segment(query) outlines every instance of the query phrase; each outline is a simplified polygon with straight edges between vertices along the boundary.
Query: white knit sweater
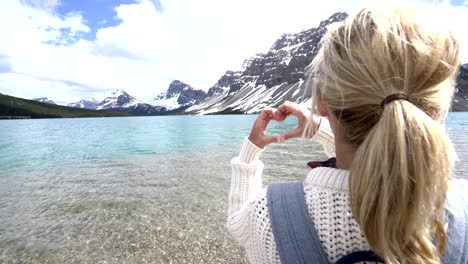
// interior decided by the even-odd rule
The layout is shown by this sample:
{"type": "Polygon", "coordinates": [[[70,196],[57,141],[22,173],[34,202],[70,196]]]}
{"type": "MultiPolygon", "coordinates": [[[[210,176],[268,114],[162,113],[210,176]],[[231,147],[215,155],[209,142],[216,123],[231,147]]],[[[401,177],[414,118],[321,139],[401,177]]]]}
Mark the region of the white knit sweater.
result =
{"type": "MultiPolygon", "coordinates": [[[[272,231],[267,205],[266,188],[262,188],[262,176],[263,164],[258,158],[264,149],[259,148],[245,138],[239,157],[233,158],[231,162],[232,170],[232,177],[229,200],[227,227],[232,235],[246,250],[250,263],[280,263],[272,231]]],[[[311,170],[304,183],[305,198],[310,216],[317,230],[323,248],[327,255],[330,262],[334,262],[344,255],[361,250],[369,250],[368,244],[351,212],[347,184],[348,171],[324,167],[320,167],[311,170]]],[[[322,119],[319,129],[312,139],[323,145],[325,152],[328,156],[334,156],[334,139],[327,119],[322,119]]]]}

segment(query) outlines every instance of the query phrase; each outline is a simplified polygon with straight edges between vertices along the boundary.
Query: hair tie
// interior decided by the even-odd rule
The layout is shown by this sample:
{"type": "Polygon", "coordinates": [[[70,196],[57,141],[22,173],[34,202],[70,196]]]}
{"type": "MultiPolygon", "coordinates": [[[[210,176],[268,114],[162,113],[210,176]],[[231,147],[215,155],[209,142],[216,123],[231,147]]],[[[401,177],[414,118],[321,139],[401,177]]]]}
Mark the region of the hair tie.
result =
{"type": "Polygon", "coordinates": [[[384,109],[385,105],[395,100],[404,100],[409,101],[409,99],[407,95],[403,93],[396,93],[388,96],[383,99],[380,105],[382,110],[384,109]]]}

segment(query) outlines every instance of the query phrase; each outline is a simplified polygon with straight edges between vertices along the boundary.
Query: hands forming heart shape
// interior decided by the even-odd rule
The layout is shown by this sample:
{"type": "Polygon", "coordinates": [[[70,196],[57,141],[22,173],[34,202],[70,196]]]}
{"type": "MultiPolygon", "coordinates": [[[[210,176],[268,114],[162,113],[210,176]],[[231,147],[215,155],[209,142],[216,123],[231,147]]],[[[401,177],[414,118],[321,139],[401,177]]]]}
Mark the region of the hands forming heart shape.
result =
{"type": "MultiPolygon", "coordinates": [[[[265,109],[260,113],[253,126],[249,136],[249,140],[258,147],[263,148],[270,144],[275,142],[280,143],[285,141],[291,138],[300,137],[302,136],[307,123],[311,115],[310,110],[300,106],[298,104],[287,101],[277,108],[279,109],[271,108],[265,109]],[[280,122],[284,121],[290,115],[296,116],[298,120],[297,128],[285,132],[281,135],[267,135],[266,133],[269,122],[273,120],[280,122]]],[[[320,118],[314,115],[313,117],[314,127],[318,127],[320,122],[320,118]]]]}

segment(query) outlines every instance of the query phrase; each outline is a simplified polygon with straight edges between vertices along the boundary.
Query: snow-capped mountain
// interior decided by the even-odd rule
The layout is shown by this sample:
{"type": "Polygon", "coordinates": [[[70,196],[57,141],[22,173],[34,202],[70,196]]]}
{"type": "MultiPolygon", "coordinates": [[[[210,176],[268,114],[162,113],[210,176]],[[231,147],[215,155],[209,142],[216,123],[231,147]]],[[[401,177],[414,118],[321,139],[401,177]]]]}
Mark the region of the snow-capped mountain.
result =
{"type": "MultiPolygon", "coordinates": [[[[242,72],[240,71],[226,71],[226,73],[219,79],[217,83],[208,90],[207,97],[212,97],[210,96],[221,94],[225,92],[229,91],[230,87],[232,86],[236,86],[240,85],[241,78],[242,72]]],[[[245,69],[246,62],[244,62],[243,68],[245,69]]]]}
{"type": "Polygon", "coordinates": [[[182,82],[178,80],[174,80],[169,86],[168,90],[160,94],[150,102],[151,105],[156,106],[163,107],[168,110],[173,110],[182,107],[191,106],[201,101],[207,97],[206,92],[199,90],[195,89],[189,85],[182,82]]]}
{"type": "Polygon", "coordinates": [[[306,67],[317,53],[320,41],[326,31],[326,27],[332,23],[343,20],[347,17],[347,13],[334,13],[329,19],[322,21],[318,27],[303,31],[296,34],[284,34],[275,42],[266,54],[260,53],[244,61],[242,71],[228,71],[209,89],[207,98],[198,104],[188,108],[185,112],[199,114],[222,113],[255,113],[268,106],[276,107],[286,100],[294,101],[298,103],[309,103],[311,92],[304,80],[304,72],[306,67]]]}
{"type": "Polygon", "coordinates": [[[43,103],[52,104],[56,105],[56,103],[52,100],[50,100],[46,97],[42,97],[38,98],[35,98],[31,100],[43,103]]]}
{"type": "Polygon", "coordinates": [[[95,98],[88,99],[90,100],[83,99],[77,102],[73,103],[69,103],[67,106],[71,107],[88,109],[95,110],[98,108],[100,102],[94,99],[95,98]]]}
{"type": "MultiPolygon", "coordinates": [[[[296,34],[284,34],[276,41],[266,54],[258,54],[244,61],[241,71],[228,71],[209,89],[205,100],[185,110],[188,113],[202,114],[225,113],[256,113],[267,107],[277,107],[286,100],[302,104],[310,104],[311,94],[310,85],[306,84],[304,73],[306,67],[312,60],[318,52],[321,39],[326,31],[326,27],[331,24],[345,19],[348,15],[344,13],[336,13],[320,23],[318,27],[303,31],[296,34]]],[[[457,81],[457,85],[452,107],[452,111],[468,111],[468,64],[461,66],[457,81]]]]}
{"type": "Polygon", "coordinates": [[[166,108],[159,106],[153,106],[142,102],[127,93],[123,89],[119,89],[113,92],[112,92],[110,96],[106,97],[103,101],[98,104],[97,110],[102,110],[108,112],[125,112],[136,115],[151,115],[160,114],[166,111],[166,108]]]}
{"type": "Polygon", "coordinates": [[[116,108],[126,108],[138,105],[139,104],[143,103],[127,93],[123,90],[122,89],[118,89],[114,91],[113,91],[110,96],[106,97],[103,101],[98,104],[97,110],[116,108]]]}

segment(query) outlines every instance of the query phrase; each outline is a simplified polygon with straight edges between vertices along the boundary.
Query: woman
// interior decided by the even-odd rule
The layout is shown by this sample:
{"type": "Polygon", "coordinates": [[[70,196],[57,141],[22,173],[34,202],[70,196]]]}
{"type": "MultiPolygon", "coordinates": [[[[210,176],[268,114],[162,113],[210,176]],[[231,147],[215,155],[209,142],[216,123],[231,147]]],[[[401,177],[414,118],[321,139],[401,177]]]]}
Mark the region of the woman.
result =
{"type": "MultiPolygon", "coordinates": [[[[280,263],[267,204],[267,190],[262,188],[262,163],[258,158],[267,145],[303,135],[323,144],[327,155],[336,156],[336,167],[319,167],[311,170],[304,183],[304,196],[309,214],[329,262],[335,262],[341,257],[354,251],[371,250],[387,263],[440,263],[442,255],[451,239],[448,235],[445,210],[455,152],[442,123],[449,109],[454,91],[454,79],[459,63],[459,43],[449,32],[426,27],[417,20],[415,13],[407,10],[376,11],[365,9],[329,30],[322,40],[322,46],[310,67],[314,87],[313,107],[322,118],[312,115],[295,104],[287,102],[276,109],[267,109],[262,111],[244,142],[239,156],[231,160],[232,172],[227,228],[235,239],[244,246],[251,263],[280,263]],[[265,134],[268,123],[273,120],[281,122],[291,114],[299,119],[298,128],[279,136],[265,134]]],[[[460,250],[460,261],[466,261],[466,251],[460,250]]],[[[468,248],[467,244],[458,246],[463,249],[468,248]]],[[[460,221],[466,224],[466,217],[460,221]]]]}

